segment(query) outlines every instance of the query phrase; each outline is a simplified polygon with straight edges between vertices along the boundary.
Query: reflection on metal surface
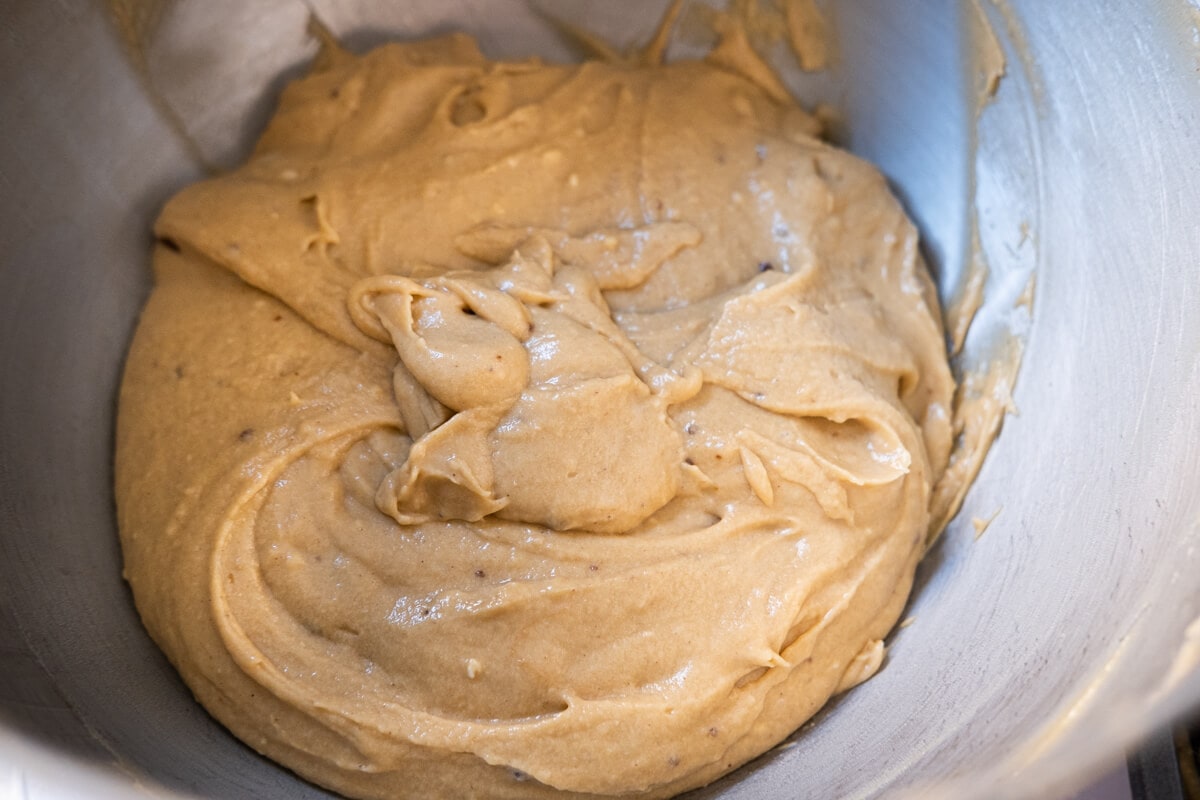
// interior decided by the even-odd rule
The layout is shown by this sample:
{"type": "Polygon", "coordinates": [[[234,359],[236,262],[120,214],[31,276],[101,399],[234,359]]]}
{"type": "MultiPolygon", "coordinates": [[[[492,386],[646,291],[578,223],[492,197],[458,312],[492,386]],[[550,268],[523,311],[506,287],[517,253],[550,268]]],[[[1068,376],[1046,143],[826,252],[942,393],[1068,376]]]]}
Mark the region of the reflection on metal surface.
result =
{"type": "Polygon", "coordinates": [[[134,70],[144,87],[147,99],[158,111],[166,123],[174,130],[180,141],[199,167],[211,174],[217,171],[204,155],[200,146],[188,131],[185,122],[156,87],[147,54],[151,43],[169,0],[108,0],[112,22],[125,47],[125,51],[134,70]]]}

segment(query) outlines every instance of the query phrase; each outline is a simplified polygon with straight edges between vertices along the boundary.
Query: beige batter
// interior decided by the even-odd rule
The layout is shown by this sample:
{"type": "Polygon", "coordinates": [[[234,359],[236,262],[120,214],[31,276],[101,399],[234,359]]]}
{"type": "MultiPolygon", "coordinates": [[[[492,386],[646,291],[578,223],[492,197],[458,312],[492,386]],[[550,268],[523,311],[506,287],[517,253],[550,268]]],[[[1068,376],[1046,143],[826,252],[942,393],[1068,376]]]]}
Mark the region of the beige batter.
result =
{"type": "Polygon", "coordinates": [[[188,188],[169,203],[157,224],[156,288],[141,319],[121,392],[116,491],[128,576],[146,625],[207,709],[251,746],[316,782],[356,797],[546,797],[562,792],[663,797],[709,782],[781,741],[829,699],[875,672],[931,531],[931,497],[950,455],[952,383],[934,291],[917,251],[917,233],[875,168],[818,140],[813,119],[780,94],[753,55],[728,40],[708,63],[547,65],[485,61],[468,37],[383,47],[359,58],[328,47],[309,76],[290,86],[251,160],[236,172],[188,188]]]}

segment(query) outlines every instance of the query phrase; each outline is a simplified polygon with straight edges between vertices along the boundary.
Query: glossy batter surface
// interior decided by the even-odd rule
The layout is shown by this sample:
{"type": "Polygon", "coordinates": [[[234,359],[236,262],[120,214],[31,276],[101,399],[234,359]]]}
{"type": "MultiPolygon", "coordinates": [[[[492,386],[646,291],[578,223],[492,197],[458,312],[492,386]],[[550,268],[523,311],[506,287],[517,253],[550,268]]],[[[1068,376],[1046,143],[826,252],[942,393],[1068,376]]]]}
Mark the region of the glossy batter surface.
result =
{"type": "Polygon", "coordinates": [[[950,453],[952,391],[940,318],[912,225],[873,167],[816,139],[814,121],[756,72],[761,65],[728,41],[709,61],[665,65],[490,63],[462,36],[350,55],[331,49],[291,87],[248,164],[233,173],[189,187],[169,203],[157,224],[156,283],[129,357],[120,406],[116,488],[128,579],[148,628],[204,705],[246,743],[314,781],[358,797],[542,797],[561,793],[664,797],[708,782],[780,742],[835,694],[876,671],[930,533],[931,499],[950,453]]]}

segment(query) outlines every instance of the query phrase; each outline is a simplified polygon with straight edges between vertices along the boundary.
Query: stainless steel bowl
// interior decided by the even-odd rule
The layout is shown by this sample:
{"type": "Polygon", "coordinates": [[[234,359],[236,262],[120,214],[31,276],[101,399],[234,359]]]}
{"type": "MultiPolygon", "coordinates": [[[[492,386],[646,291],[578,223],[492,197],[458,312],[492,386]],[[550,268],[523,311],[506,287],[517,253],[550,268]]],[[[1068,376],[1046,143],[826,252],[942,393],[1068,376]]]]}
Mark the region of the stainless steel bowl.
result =
{"type": "MultiPolygon", "coordinates": [[[[733,798],[866,797],[908,790],[949,797],[1054,796],[1077,787],[1138,737],[1200,701],[1200,58],[1200,10],[1184,0],[1076,3],[843,0],[835,8],[841,56],[830,74],[789,77],[806,96],[830,101],[845,112],[848,146],[881,164],[921,225],[943,295],[951,300],[972,256],[972,224],[991,271],[984,308],[964,356],[968,365],[982,362],[1026,312],[1013,307],[1032,269],[1038,286],[1016,406],[963,511],[924,565],[907,627],[893,635],[887,667],[875,678],[837,701],[788,744],[696,796],[733,798]],[[975,112],[969,22],[984,13],[1006,51],[1007,71],[994,102],[975,112]],[[978,541],[970,519],[1001,512],[978,541]]],[[[193,155],[146,90],[146,76],[208,160],[227,165],[244,153],[284,77],[294,74],[315,49],[304,30],[310,6],[353,46],[463,27],[493,56],[572,57],[568,46],[522,0],[386,3],[280,0],[176,0],[142,44],[145,74],[133,68],[104,3],[0,2],[0,783],[37,798],[198,795],[217,798],[326,797],[237,743],[199,708],[142,630],[121,576],[110,485],[114,402],[124,350],[149,286],[149,223],[168,194],[201,174],[193,155]]],[[[634,40],[651,30],[659,3],[559,1],[552,10],[616,40],[634,40]]]]}

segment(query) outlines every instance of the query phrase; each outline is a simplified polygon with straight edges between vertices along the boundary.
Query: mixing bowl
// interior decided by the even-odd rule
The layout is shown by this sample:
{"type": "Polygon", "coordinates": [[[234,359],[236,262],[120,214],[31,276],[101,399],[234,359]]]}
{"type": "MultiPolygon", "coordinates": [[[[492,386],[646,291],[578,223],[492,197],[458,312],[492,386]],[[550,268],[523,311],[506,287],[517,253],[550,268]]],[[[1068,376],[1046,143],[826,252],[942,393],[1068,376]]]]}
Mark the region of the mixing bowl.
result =
{"type": "MultiPolygon", "coordinates": [[[[803,76],[778,52],[788,82],[807,100],[828,102],[841,113],[833,133],[848,147],[880,164],[919,224],[944,301],[954,303],[979,263],[989,267],[984,301],[959,366],[976,371],[1008,350],[1014,330],[1025,349],[1013,410],[961,513],[923,565],[905,626],[891,636],[888,661],[878,676],[836,701],[783,746],[695,796],[709,798],[1057,796],[1079,786],[1149,730],[1194,707],[1200,698],[1200,64],[1200,9],[1181,0],[1075,3],[842,0],[832,9],[837,41],[831,70],[803,76]],[[1004,76],[990,101],[978,91],[999,68],[993,43],[1004,56],[1004,76]]],[[[522,0],[468,0],[386,3],[280,0],[113,4],[116,8],[160,11],[113,25],[110,6],[97,2],[0,2],[0,728],[0,793],[37,797],[307,798],[328,796],[244,748],[204,713],[142,630],[122,578],[111,491],[114,404],[123,355],[149,285],[150,225],[159,206],[177,188],[245,155],[279,88],[316,50],[304,29],[311,9],[353,48],[461,28],[477,35],[489,56],[573,58],[571,44],[522,0]]],[[[559,1],[546,9],[622,44],[637,41],[653,28],[661,3],[559,1]]],[[[683,30],[674,54],[698,52],[703,43],[683,30]]]]}

